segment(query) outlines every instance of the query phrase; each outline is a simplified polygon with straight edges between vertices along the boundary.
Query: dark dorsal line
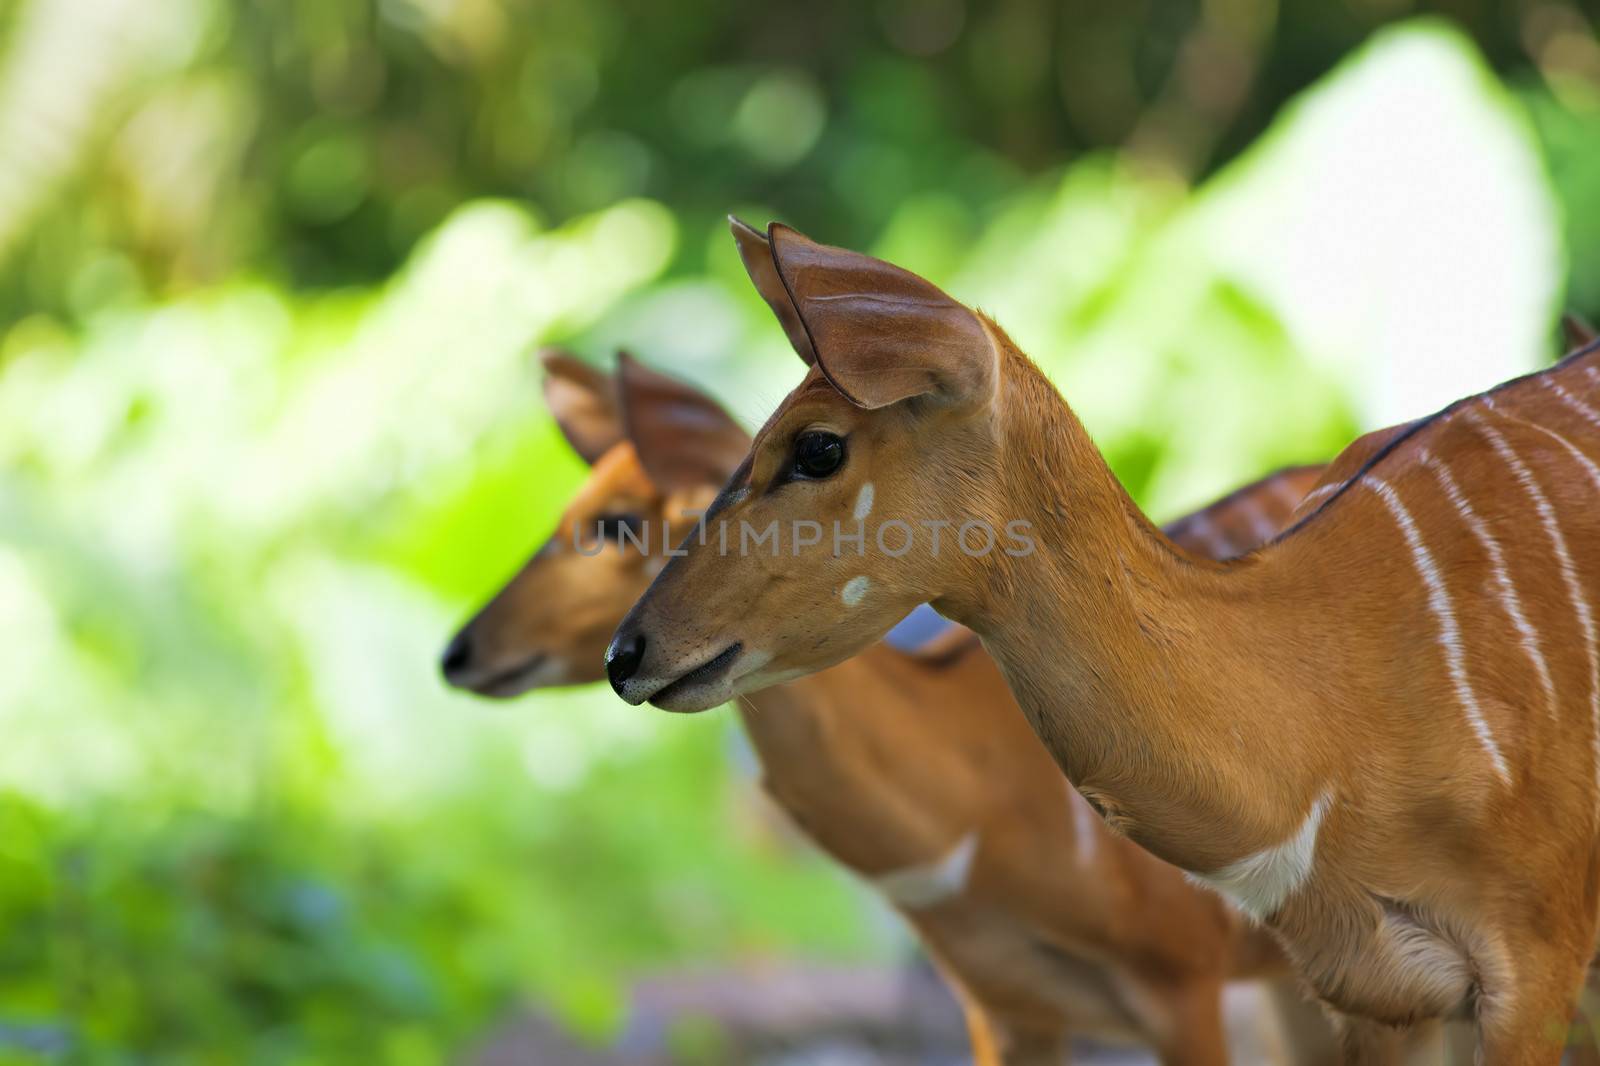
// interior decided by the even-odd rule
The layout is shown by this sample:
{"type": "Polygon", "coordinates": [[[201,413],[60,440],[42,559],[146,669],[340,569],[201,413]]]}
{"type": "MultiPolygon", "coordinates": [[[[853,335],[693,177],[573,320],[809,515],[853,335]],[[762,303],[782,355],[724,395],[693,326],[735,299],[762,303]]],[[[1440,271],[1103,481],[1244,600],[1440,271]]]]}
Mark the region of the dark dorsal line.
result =
{"type": "Polygon", "coordinates": [[[1567,354],[1554,364],[1507,380],[1485,391],[1458,399],[1435,413],[1409,423],[1401,423],[1406,427],[1389,440],[1331,495],[1315,509],[1272,539],[1268,544],[1277,544],[1296,533],[1319,515],[1360,481],[1381,462],[1397,449],[1420,432],[1466,406],[1524,383],[1565,368],[1575,362],[1600,350],[1600,337],[1567,354]]]}
{"type": "Polygon", "coordinates": [[[1284,476],[1313,469],[1318,465],[1302,463],[1283,466],[1255,480],[1238,487],[1226,495],[1199,509],[1163,524],[1160,529],[1167,536],[1174,539],[1194,523],[1201,520],[1215,521],[1214,515],[1229,509],[1241,500],[1258,494],[1269,484],[1284,476]]]}

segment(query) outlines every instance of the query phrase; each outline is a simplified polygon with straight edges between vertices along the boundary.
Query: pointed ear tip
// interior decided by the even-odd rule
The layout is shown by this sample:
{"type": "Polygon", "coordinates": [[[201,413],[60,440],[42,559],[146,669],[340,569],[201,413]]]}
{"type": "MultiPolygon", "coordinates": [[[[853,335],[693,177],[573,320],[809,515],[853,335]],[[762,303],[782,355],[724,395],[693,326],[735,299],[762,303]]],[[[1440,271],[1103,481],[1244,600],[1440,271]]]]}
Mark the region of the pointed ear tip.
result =
{"type": "Polygon", "coordinates": [[[628,350],[619,348],[616,353],[617,365],[616,380],[622,385],[625,397],[632,389],[649,386],[655,382],[668,376],[637,357],[628,350]]]}
{"type": "Polygon", "coordinates": [[[541,349],[538,353],[538,361],[544,372],[544,381],[547,386],[552,382],[558,380],[573,382],[582,385],[588,385],[592,379],[606,376],[604,371],[592,367],[566,349],[550,346],[541,349]]]}
{"type": "Polygon", "coordinates": [[[781,250],[788,249],[819,248],[824,247],[797,229],[784,223],[775,221],[767,227],[766,239],[769,246],[774,249],[775,254],[781,250]]]}

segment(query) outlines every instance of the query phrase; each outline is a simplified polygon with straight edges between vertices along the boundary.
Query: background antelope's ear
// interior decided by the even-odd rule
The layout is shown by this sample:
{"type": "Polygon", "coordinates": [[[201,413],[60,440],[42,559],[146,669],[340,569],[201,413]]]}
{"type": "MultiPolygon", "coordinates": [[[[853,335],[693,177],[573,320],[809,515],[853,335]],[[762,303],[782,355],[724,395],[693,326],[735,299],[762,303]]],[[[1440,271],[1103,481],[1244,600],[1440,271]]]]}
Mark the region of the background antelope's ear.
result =
{"type": "Polygon", "coordinates": [[[625,352],[619,352],[617,377],[625,431],[649,477],[664,491],[722,486],[747,456],[751,442],[749,436],[713,399],[692,386],[648,368],[625,352]]]}
{"type": "Polygon", "coordinates": [[[815,364],[815,356],[808,336],[792,301],[779,276],[766,235],[731,215],[728,220],[742,260],[752,283],[775,314],[795,350],[808,366],[815,364]]]}
{"type": "Polygon", "coordinates": [[[558,350],[548,349],[539,356],[545,371],[543,390],[545,399],[562,432],[575,451],[591,465],[624,438],[624,429],[615,398],[615,387],[610,376],[558,350]]]}
{"type": "Polygon", "coordinates": [[[819,244],[780,223],[771,225],[768,235],[775,266],[807,333],[819,367],[835,387],[858,407],[879,408],[914,396],[931,395],[955,405],[980,402],[992,395],[998,371],[993,342],[975,314],[926,280],[903,269],[862,254],[819,244]]]}
{"type": "Polygon", "coordinates": [[[1562,319],[1562,329],[1569,350],[1574,350],[1585,347],[1597,339],[1596,331],[1580,316],[1572,312],[1567,312],[1562,319]]]}

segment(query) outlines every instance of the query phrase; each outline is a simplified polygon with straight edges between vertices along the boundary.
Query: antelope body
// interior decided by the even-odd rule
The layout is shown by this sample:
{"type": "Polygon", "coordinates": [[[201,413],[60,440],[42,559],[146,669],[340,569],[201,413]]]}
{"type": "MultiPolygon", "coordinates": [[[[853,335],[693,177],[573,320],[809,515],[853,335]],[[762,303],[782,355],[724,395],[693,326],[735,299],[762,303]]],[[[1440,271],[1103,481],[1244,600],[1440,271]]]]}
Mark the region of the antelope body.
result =
{"type": "MultiPolygon", "coordinates": [[[[737,711],[759,758],[766,791],[826,853],[877,887],[903,914],[962,998],[978,1062],[1060,1066],[1070,1032],[1133,1040],[1155,1047],[1165,1063],[1226,1063],[1219,993],[1226,978],[1285,974],[1286,965],[1271,938],[1171,867],[1106,829],[1033,737],[995,665],[969,634],[958,630],[925,654],[910,655],[878,642],[829,670],[741,697],[737,711]]],[[[750,447],[747,436],[713,401],[624,357],[615,383],[569,359],[548,358],[547,396],[570,440],[595,466],[550,540],[452,642],[444,667],[453,683],[490,695],[509,696],[538,685],[600,680],[604,640],[695,523],[685,512],[708,502],[750,447]],[[623,527],[649,532],[648,551],[622,535],[623,527]]],[[[1177,535],[1207,551],[1231,534],[1238,550],[1278,527],[1319,471],[1304,467],[1257,483],[1181,523],[1177,535]]],[[[1306,1061],[1332,1045],[1324,1021],[1312,1009],[1289,1021],[1306,1061]]]]}
{"type": "Polygon", "coordinates": [[[931,553],[925,541],[897,557],[812,552],[797,559],[736,558],[696,544],[666,568],[620,628],[607,655],[613,684],[625,698],[688,711],[854,653],[921,600],[979,633],[1057,764],[1113,826],[1158,856],[1214,886],[1274,929],[1313,991],[1339,1014],[1349,1062],[1381,1059],[1393,1029],[1433,1018],[1471,1019],[1482,1063],[1557,1063],[1595,931],[1600,849],[1600,358],[1592,349],[1429,418],[1363,438],[1332,465],[1293,527],[1256,553],[1219,563],[1178,546],[1139,514],[1053,386],[997,327],[914,274],[773,225],[766,236],[735,226],[751,275],[811,369],[765,426],[712,513],[718,524],[839,515],[869,482],[884,520],[1027,522],[1038,549],[1030,555],[931,553]],[[870,588],[851,604],[840,593],[850,581],[870,588]]]}

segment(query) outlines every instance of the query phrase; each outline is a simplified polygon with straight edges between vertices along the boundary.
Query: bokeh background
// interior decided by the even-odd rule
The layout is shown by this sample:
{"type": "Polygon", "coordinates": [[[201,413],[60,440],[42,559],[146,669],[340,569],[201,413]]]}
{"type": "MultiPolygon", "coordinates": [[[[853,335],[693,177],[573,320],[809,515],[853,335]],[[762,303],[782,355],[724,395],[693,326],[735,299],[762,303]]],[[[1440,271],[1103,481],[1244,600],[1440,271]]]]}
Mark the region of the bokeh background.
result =
{"type": "MultiPolygon", "coordinates": [[[[866,974],[903,956],[906,936],[880,903],[786,832],[754,796],[728,714],[674,718],[578,689],[493,706],[445,691],[433,666],[449,630],[536,546],[584,472],[541,407],[534,350],[557,342],[601,363],[618,347],[703,384],[753,426],[801,371],[743,277],[722,219],[730,210],[898,260],[993,313],[1051,371],[1138,500],[1166,519],[1280,463],[1325,458],[1361,429],[1413,416],[1554,356],[1560,310],[1600,313],[1600,12],[1587,0],[1128,0],[830,0],[770,5],[711,0],[0,0],[0,1062],[431,1063],[476,1054],[510,1018],[538,1017],[597,1047],[635,1029],[637,981],[744,967],[835,966],[866,974]]],[[[715,1026],[670,1017],[655,1038],[689,1061],[721,1055],[715,1026]]]]}

